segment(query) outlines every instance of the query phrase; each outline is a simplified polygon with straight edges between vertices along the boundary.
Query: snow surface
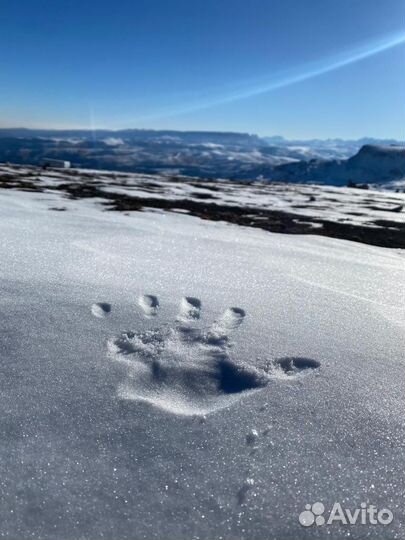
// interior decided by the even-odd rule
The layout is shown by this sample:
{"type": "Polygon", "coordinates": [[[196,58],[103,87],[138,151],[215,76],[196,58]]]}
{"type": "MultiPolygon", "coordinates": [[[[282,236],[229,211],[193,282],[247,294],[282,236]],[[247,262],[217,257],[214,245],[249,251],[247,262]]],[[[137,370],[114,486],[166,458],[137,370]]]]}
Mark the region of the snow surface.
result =
{"type": "Polygon", "coordinates": [[[68,182],[85,183],[99,187],[101,192],[134,196],[146,201],[152,199],[171,201],[180,201],[184,199],[197,202],[205,201],[209,203],[226,206],[237,206],[249,209],[277,210],[292,213],[297,216],[307,216],[309,221],[323,219],[333,223],[342,223],[352,225],[361,225],[372,228],[385,228],[389,220],[392,225],[405,223],[405,193],[399,193],[341,187],[315,185],[257,182],[253,182],[249,184],[232,181],[208,180],[203,181],[191,177],[169,178],[159,175],[111,172],[86,169],[50,170],[44,171],[42,168],[0,164],[0,173],[4,179],[17,182],[28,180],[34,182],[37,187],[50,192],[68,182]]]}
{"type": "Polygon", "coordinates": [[[2,415],[0,535],[10,539],[245,539],[380,538],[403,538],[404,479],[405,303],[405,260],[403,252],[314,236],[281,235],[164,212],[137,212],[129,215],[103,211],[93,199],[69,200],[56,193],[28,193],[0,191],[0,225],[1,401],[2,415]],[[357,508],[363,501],[394,512],[391,525],[301,527],[297,519],[305,504],[317,501],[357,508]],[[62,206],[63,212],[49,211],[62,206]]]}

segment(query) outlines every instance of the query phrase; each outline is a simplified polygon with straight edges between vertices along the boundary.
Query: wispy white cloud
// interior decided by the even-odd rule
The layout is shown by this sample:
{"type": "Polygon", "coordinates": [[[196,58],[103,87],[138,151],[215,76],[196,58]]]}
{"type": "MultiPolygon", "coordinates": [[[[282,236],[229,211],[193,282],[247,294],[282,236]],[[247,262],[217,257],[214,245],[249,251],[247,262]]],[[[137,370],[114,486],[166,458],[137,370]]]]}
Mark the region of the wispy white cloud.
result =
{"type": "Polygon", "coordinates": [[[342,53],[315,61],[295,68],[287,72],[279,73],[275,76],[253,83],[239,83],[235,85],[238,89],[228,93],[218,94],[177,107],[174,107],[137,119],[138,122],[168,118],[210,108],[259,95],[264,94],[305,81],[356,63],[405,43],[405,32],[390,35],[367,43],[342,53]]]}

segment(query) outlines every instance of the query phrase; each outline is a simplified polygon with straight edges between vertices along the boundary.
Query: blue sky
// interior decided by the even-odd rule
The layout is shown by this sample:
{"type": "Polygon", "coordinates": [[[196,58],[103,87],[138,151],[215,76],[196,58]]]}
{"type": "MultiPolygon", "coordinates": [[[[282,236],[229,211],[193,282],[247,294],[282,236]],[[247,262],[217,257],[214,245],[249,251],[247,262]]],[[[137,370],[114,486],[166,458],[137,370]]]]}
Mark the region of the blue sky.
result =
{"type": "Polygon", "coordinates": [[[279,134],[291,138],[335,137],[354,138],[365,136],[405,138],[405,3],[401,0],[123,0],[118,2],[80,0],[2,0],[0,15],[0,126],[81,127],[229,130],[271,135],[279,134]]]}

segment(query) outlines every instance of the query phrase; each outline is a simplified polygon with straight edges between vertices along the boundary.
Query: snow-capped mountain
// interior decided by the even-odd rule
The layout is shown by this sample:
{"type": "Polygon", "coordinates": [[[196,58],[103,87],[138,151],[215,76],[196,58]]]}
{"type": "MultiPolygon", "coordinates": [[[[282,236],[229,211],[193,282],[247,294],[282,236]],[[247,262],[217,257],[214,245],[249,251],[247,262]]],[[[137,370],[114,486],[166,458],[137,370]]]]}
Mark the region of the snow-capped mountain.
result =
{"type": "Polygon", "coordinates": [[[302,156],[298,159],[307,160],[316,158],[325,159],[347,159],[354,155],[365,145],[380,145],[384,146],[399,145],[400,143],[394,139],[375,139],[366,137],[355,140],[333,139],[289,140],[278,136],[273,137],[264,137],[265,141],[271,145],[275,145],[281,149],[288,152],[296,151],[302,156]]]}
{"type": "Polygon", "coordinates": [[[275,167],[272,173],[272,179],[288,182],[309,183],[336,185],[344,185],[352,183],[361,183],[381,185],[386,183],[388,187],[396,186],[395,182],[405,179],[405,147],[397,146],[364,145],[355,156],[345,160],[328,160],[316,159],[305,162],[291,163],[275,167]]]}
{"type": "MultiPolygon", "coordinates": [[[[330,183],[324,176],[318,177],[314,170],[327,159],[348,159],[357,152],[368,139],[356,141],[333,140],[289,141],[281,137],[261,138],[253,134],[224,132],[129,130],[112,131],[108,130],[59,130],[0,129],[0,161],[29,165],[40,165],[45,157],[71,161],[74,166],[87,168],[151,174],[178,174],[206,178],[224,178],[233,180],[278,179],[289,181],[312,181],[330,183]]],[[[345,184],[350,180],[344,165],[333,163],[325,166],[328,174],[337,168],[338,183],[345,184]]],[[[387,147],[394,141],[372,141],[387,147]]],[[[387,177],[397,179],[396,174],[387,177]]]]}

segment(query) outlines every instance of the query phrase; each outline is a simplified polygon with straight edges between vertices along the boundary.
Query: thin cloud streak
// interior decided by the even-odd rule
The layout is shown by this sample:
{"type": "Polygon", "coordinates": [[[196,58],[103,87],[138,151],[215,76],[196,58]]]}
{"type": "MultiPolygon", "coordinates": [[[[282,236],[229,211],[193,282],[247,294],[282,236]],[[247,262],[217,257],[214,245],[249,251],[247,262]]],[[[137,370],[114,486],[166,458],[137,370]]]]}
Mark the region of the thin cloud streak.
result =
{"type": "Polygon", "coordinates": [[[151,120],[158,120],[182,115],[207,109],[264,94],[312,79],[356,63],[398,46],[405,44],[405,33],[398,33],[379,40],[372,42],[352,50],[344,55],[344,53],[302,66],[299,71],[289,75],[285,74],[262,83],[248,86],[237,92],[214,97],[210,99],[181,107],[168,110],[148,116],[136,119],[140,122],[151,120]]]}

